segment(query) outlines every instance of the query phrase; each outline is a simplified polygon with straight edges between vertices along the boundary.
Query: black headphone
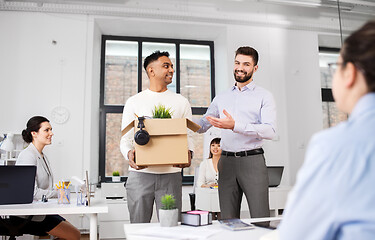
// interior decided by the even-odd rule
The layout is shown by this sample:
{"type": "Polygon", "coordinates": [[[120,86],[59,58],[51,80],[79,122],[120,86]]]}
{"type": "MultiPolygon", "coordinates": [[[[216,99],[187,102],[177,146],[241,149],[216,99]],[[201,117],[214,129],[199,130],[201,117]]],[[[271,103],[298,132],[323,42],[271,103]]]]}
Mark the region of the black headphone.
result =
{"type": "Polygon", "coordinates": [[[144,121],[145,118],[143,117],[138,117],[138,120],[139,122],[137,127],[141,129],[139,130],[135,133],[134,138],[135,142],[139,145],[145,145],[149,142],[150,138],[149,133],[145,130],[142,129],[145,128],[144,121]]]}

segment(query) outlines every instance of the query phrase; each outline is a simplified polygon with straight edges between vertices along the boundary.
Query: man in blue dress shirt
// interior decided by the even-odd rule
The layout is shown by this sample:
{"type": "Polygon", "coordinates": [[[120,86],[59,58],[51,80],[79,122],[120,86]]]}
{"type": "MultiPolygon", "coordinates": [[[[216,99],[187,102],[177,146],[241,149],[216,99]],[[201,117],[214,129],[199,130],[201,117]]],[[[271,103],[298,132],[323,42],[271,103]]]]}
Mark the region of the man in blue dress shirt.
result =
{"type": "Polygon", "coordinates": [[[265,89],[256,85],[253,81],[253,74],[258,70],[258,53],[253,47],[239,47],[235,53],[234,76],[236,82],[233,87],[215,97],[205,115],[197,122],[201,126],[200,133],[207,131],[212,125],[221,129],[221,143],[222,155],[218,163],[219,177],[218,183],[219,189],[219,199],[222,219],[240,218],[240,207],[243,194],[246,196],[250,211],[251,217],[269,217],[268,182],[268,175],[262,148],[264,139],[271,139],[275,136],[276,120],[276,109],[272,94],[265,89]]]}
{"type": "Polygon", "coordinates": [[[346,240],[371,240],[375,239],[375,91],[375,20],[366,24],[346,39],[336,63],[328,64],[336,70],[333,77],[332,90],[338,109],[350,115],[347,121],[313,136],[307,151],[305,162],[298,174],[296,185],[290,195],[279,230],[280,238],[284,240],[331,240],[335,239],[346,240]]]}

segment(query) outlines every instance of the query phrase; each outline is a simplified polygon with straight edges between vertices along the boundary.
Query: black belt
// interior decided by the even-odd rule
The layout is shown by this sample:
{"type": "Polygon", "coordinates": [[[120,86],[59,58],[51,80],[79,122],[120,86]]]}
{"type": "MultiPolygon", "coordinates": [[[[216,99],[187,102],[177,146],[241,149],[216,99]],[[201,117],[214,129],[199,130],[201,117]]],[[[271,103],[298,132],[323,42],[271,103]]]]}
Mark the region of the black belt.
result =
{"type": "Polygon", "coordinates": [[[253,155],[263,154],[264,152],[265,151],[261,148],[257,149],[249,150],[247,151],[235,152],[222,151],[222,155],[227,156],[243,157],[253,155]]]}

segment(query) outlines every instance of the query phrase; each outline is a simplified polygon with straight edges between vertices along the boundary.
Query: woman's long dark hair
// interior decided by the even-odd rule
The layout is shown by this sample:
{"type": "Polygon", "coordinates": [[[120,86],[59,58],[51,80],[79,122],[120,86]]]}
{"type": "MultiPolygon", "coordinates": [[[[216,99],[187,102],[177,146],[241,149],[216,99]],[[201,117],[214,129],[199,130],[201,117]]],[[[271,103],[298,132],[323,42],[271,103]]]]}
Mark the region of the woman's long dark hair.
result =
{"type": "Polygon", "coordinates": [[[375,92],[375,21],[369,21],[359,29],[350,35],[345,41],[341,51],[341,56],[343,60],[343,66],[350,62],[354,64],[359,71],[364,75],[369,92],[375,92]]]}

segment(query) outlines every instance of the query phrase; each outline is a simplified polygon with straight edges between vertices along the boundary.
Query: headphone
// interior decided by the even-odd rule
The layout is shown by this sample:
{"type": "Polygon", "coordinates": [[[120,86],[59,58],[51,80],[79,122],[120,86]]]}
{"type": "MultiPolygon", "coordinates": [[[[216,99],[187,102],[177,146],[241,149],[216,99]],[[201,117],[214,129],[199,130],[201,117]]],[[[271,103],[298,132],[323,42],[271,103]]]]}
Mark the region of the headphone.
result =
{"type": "Polygon", "coordinates": [[[141,129],[139,130],[135,133],[134,138],[135,142],[139,145],[145,145],[149,142],[150,138],[150,137],[149,133],[145,130],[142,128],[145,128],[144,122],[145,118],[143,117],[138,117],[138,125],[137,127],[141,129]]]}

